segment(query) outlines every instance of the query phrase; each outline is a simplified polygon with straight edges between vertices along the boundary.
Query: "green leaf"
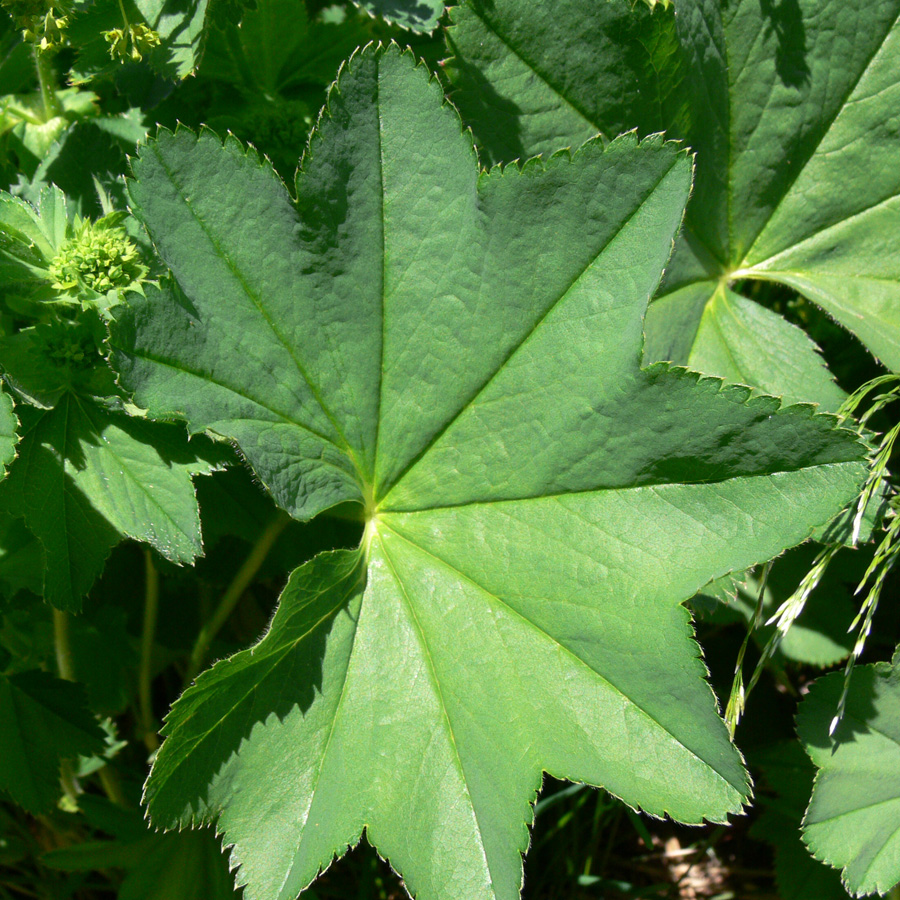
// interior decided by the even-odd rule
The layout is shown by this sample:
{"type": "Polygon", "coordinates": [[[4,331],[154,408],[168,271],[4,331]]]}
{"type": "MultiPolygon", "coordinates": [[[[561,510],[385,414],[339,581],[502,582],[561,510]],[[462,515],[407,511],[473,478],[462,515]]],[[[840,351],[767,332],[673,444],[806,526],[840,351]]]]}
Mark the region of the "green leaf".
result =
{"type": "Polygon", "coordinates": [[[898,233],[900,202],[900,120],[895,99],[900,95],[900,0],[829,2],[806,0],[780,7],[744,2],[726,16],[719,0],[694,0],[682,6],[676,19],[691,69],[685,88],[694,99],[691,124],[684,134],[698,154],[697,188],[688,217],[686,240],[707,247],[719,261],[717,268],[790,285],[824,308],[890,367],[900,368],[900,269],[890,235],[898,233]]]}
{"type": "Polygon", "coordinates": [[[361,547],[320,555],[292,574],[269,632],[257,646],[211,668],[174,706],[146,793],[154,822],[168,828],[218,818],[248,897],[293,897],[365,832],[418,898],[517,898],[532,806],[543,772],[604,786],[633,806],[693,823],[739,811],[749,789],[741,760],[718,715],[682,602],[713,577],[767,558],[804,538],[853,498],[865,473],[864,448],[832,419],[677,369],[640,369],[643,313],[666,261],[691,185],[687,154],[658,137],[639,143],[634,135],[504,172],[481,173],[458,116],[408,54],[370,49],[352,58],[333,90],[297,178],[295,203],[266,163],[231,138],[163,132],[136,159],[130,198],[178,282],[115,312],[115,363],[142,406],[230,437],[281,506],[302,520],[348,500],[359,504],[367,523],[361,547]]]}
{"type": "Polygon", "coordinates": [[[0,675],[0,720],[4,723],[0,733],[0,789],[7,790],[13,799],[31,813],[38,814],[51,808],[59,795],[59,766],[61,759],[97,752],[103,748],[103,732],[86,707],[84,691],[80,685],[61,680],[41,671],[32,671],[12,676],[0,675]]]}
{"type": "Polygon", "coordinates": [[[6,469],[16,456],[16,445],[18,441],[18,420],[15,413],[12,399],[9,394],[5,391],[0,382],[0,481],[5,477],[6,469]]]}
{"type": "MultiPolygon", "coordinates": [[[[325,87],[332,82],[341,62],[359,46],[368,42],[372,38],[371,20],[360,14],[340,25],[309,18],[303,0],[261,0],[256,9],[245,12],[239,27],[229,26],[234,35],[215,30],[210,33],[200,72],[201,77],[230,83],[259,97],[260,92],[269,99],[299,84],[312,83],[325,87]]],[[[297,157],[302,149],[302,145],[297,146],[297,157]]]]}
{"type": "Polygon", "coordinates": [[[842,671],[817,680],[801,705],[796,726],[799,736],[818,771],[803,825],[803,838],[815,857],[841,870],[844,884],[856,896],[871,893],[885,893],[900,881],[900,797],[896,788],[900,777],[900,667],[896,655],[893,662],[856,667],[849,689],[844,717],[832,737],[828,732],[845,682],[842,671]]]}
{"type": "Polygon", "coordinates": [[[705,280],[760,279],[788,284],[819,305],[853,333],[889,367],[900,368],[900,273],[897,241],[900,200],[900,120],[896,99],[900,94],[900,0],[761,3],[751,0],[682,0],[676,16],[658,6],[652,15],[640,3],[631,17],[628,0],[572,0],[563,11],[518,3],[471,0],[454,13],[450,41],[456,59],[450,71],[460,88],[455,100],[490,149],[496,140],[486,109],[506,111],[495,117],[496,129],[519,135],[520,148],[496,145],[495,159],[529,155],[584,140],[594,130],[614,134],[624,127],[637,127],[641,133],[663,129],[686,140],[697,153],[697,176],[685,227],[666,280],[665,293],[705,280]],[[669,38],[654,39],[653,16],[675,28],[681,53],[673,52],[669,38]],[[624,19],[626,38],[614,27],[624,19]]]}
{"type": "MultiPolygon", "coordinates": [[[[48,866],[66,871],[87,871],[95,869],[124,868],[126,873],[117,895],[118,900],[232,900],[237,897],[227,863],[214,836],[209,831],[157,834],[144,831],[136,836],[131,834],[117,840],[89,841],[48,852],[40,860],[48,866]]],[[[142,823],[136,815],[135,831],[142,823]]]]}
{"type": "Polygon", "coordinates": [[[47,268],[66,238],[68,221],[65,195],[54,186],[41,192],[36,207],[5,192],[0,191],[0,276],[9,288],[15,288],[24,283],[47,280],[47,268]]]}
{"type": "Polygon", "coordinates": [[[109,410],[86,397],[66,392],[54,408],[47,410],[23,409],[23,437],[17,462],[5,484],[7,509],[15,515],[22,515],[45,549],[44,598],[57,608],[75,610],[101,570],[110,549],[126,537],[147,542],[172,562],[189,563],[202,551],[199,515],[191,476],[212,471],[217,456],[199,444],[200,456],[185,441],[181,427],[141,421],[109,410]]]}
{"type": "Polygon", "coordinates": [[[42,580],[41,573],[44,567],[42,549],[34,536],[25,526],[22,519],[13,517],[4,512],[0,512],[0,584],[9,596],[20,590],[28,590],[34,593],[40,593],[42,580]]]}
{"type": "Polygon", "coordinates": [[[677,86],[678,50],[672,11],[626,0],[566,0],[552,4],[523,4],[517,0],[478,0],[451,8],[447,40],[452,56],[444,65],[456,89],[451,95],[465,122],[472,127],[481,160],[485,165],[555,153],[560,147],[576,147],[602,131],[608,139],[636,127],[643,136],[658,129],[664,103],[677,86]]]}
{"type": "Polygon", "coordinates": [[[445,7],[444,0],[353,0],[354,4],[374,16],[380,16],[390,22],[415,32],[431,32],[436,28],[445,7]]]}
{"type": "Polygon", "coordinates": [[[650,305],[645,322],[644,364],[666,359],[694,370],[720,376],[731,382],[754,386],[769,394],[782,396],[786,403],[815,402],[823,411],[837,412],[846,397],[826,367],[815,346],[801,329],[788,322],[781,316],[717,283],[698,282],[667,294],[650,305]]]}
{"type": "Polygon", "coordinates": [[[845,900],[849,896],[842,886],[838,872],[811,857],[800,836],[800,826],[813,784],[814,768],[798,742],[793,740],[776,743],[751,756],[750,762],[761,767],[765,779],[776,794],[771,798],[757,784],[757,803],[763,807],[761,815],[751,827],[750,836],[772,844],[775,855],[775,874],[780,900],[845,900]]]}

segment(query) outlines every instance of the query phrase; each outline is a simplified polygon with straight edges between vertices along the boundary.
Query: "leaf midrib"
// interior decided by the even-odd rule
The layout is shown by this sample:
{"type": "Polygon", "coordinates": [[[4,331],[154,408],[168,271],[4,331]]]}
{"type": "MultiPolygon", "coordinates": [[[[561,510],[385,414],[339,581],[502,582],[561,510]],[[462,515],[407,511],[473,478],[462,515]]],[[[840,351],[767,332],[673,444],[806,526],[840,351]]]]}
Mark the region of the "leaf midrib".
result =
{"type": "Polygon", "coordinates": [[[471,585],[509,612],[544,639],[548,640],[579,665],[585,667],[628,703],[653,725],[666,733],[682,748],[704,766],[713,771],[728,786],[742,797],[747,785],[734,785],[727,776],[689,747],[667,727],[656,719],[605,675],[595,669],[568,647],[562,643],[500,597],[489,590],[469,575],[456,568],[452,563],[430,551],[382,520],[385,527],[415,550],[431,559],[471,585]]]}
{"type": "MultiPolygon", "coordinates": [[[[190,533],[184,529],[156,498],[155,492],[150,490],[141,480],[134,475],[130,468],[129,463],[114,450],[111,443],[107,440],[90,415],[87,409],[76,396],[75,401],[82,414],[92,427],[99,440],[103,442],[103,450],[121,465],[121,472],[129,481],[133,483],[149,502],[151,506],[156,508],[166,520],[172,523],[177,531],[187,540],[190,546],[200,552],[202,545],[198,546],[198,540],[190,533]]],[[[138,540],[143,539],[137,535],[128,535],[138,540]]],[[[196,523],[199,531],[199,514],[196,523]]],[[[168,553],[163,553],[168,559],[168,553]]],[[[115,428],[115,422],[111,423],[115,428]]]]}
{"type": "MultiPolygon", "coordinates": [[[[384,557],[399,588],[415,627],[425,658],[428,670],[443,716],[456,764],[478,833],[479,847],[490,882],[490,887],[493,894],[493,875],[485,848],[484,831],[480,822],[476,805],[472,796],[458,744],[429,644],[415,609],[415,605],[410,597],[403,580],[400,576],[388,551],[386,542],[382,539],[380,543],[384,557]]],[[[410,543],[393,529],[388,526],[388,530],[410,543]]]]}
{"type": "Polygon", "coordinates": [[[675,155],[666,169],[636,204],[619,226],[590,257],[565,287],[560,295],[547,306],[530,329],[521,336],[509,349],[506,355],[466,400],[432,436],[422,449],[416,453],[387,486],[387,490],[380,498],[376,495],[375,499],[377,506],[381,508],[395,488],[399,486],[407,475],[421,462],[468,409],[472,408],[479,398],[518,353],[540,329],[550,315],[569,294],[606,251],[622,234],[642,209],[648,200],[671,174],[681,157],[675,155]]]}
{"type": "MultiPolygon", "coordinates": [[[[143,350],[132,350],[128,355],[192,376],[228,391],[281,419],[283,424],[295,427],[310,434],[340,452],[344,451],[330,439],[306,424],[232,385],[214,377],[210,374],[192,369],[182,362],[174,362],[143,350]]],[[[317,464],[329,466],[347,475],[347,471],[334,463],[322,458],[317,458],[317,464]]],[[[228,416],[228,421],[239,421],[245,417],[228,416]]],[[[179,417],[183,417],[184,413],[178,413],[179,417]]]]}
{"type": "Polygon", "coordinates": [[[164,173],[212,247],[215,253],[225,264],[237,280],[244,293],[261,315],[275,338],[287,352],[300,376],[306,384],[310,392],[334,430],[342,445],[341,449],[345,452],[354,466],[361,481],[364,481],[361,468],[341,426],[325,402],[318,387],[312,380],[297,354],[296,349],[284,336],[278,328],[259,296],[251,288],[242,271],[221,246],[191,202],[187,194],[163,156],[158,141],[148,145],[153,151],[164,173]]]}
{"type": "MultiPolygon", "coordinates": [[[[410,515],[418,513],[426,513],[480,506],[493,506],[563,498],[590,494],[615,493],[673,487],[707,487],[727,484],[731,482],[760,478],[769,478],[776,475],[791,475],[808,471],[818,471],[840,466],[860,466],[864,463],[856,458],[838,461],[812,464],[791,469],[779,469],[768,472],[753,473],[734,475],[715,480],[691,482],[668,482],[627,485],[592,487],[575,490],[567,490],[497,499],[464,500],[457,503],[451,503],[414,508],[379,507],[379,511],[387,515],[410,515]]],[[[822,413],[821,415],[835,417],[829,413],[822,413]]]]}

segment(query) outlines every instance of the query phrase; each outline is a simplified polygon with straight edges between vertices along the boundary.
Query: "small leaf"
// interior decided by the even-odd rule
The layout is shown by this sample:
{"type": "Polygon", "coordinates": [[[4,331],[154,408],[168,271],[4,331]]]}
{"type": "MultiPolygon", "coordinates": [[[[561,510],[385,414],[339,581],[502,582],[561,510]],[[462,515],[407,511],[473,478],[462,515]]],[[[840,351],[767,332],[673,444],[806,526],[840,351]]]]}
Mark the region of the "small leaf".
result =
{"type": "Polygon", "coordinates": [[[822,411],[837,412],[846,397],[827,368],[816,347],[803,331],[779,315],[717,283],[699,282],[665,295],[650,305],[645,322],[644,364],[665,360],[705,373],[717,375],[731,382],[751,385],[769,394],[782,396],[786,403],[816,402],[822,411]]]}
{"type": "Polygon", "coordinates": [[[52,410],[26,409],[20,457],[5,485],[8,511],[22,516],[45,548],[44,598],[59,609],[75,610],[101,570],[109,551],[126,536],[147,542],[172,562],[189,563],[202,551],[199,517],[191,476],[211,471],[216,465],[216,452],[196,455],[178,426],[150,423],[110,411],[87,398],[66,392],[52,410]]]}
{"type": "Polygon", "coordinates": [[[320,555],[293,573],[270,629],[261,643],[204,673],[173,708],[146,792],[154,822],[169,828],[218,818],[249,897],[293,897],[364,832],[419,898],[517,898],[534,799],[543,772],[603,786],[633,806],[689,822],[724,821],[748,796],[747,774],[718,714],[682,602],[712,578],[763,560],[802,540],[854,497],[865,474],[865,448],[833,419],[664,365],[641,370],[642,316],[663,270],[690,191],[688,154],[657,136],[639,143],[633,134],[523,167],[482,173],[456,113],[409,54],[371,48],[354,56],[334,86],[297,178],[295,203],[267,164],[231,138],[163,132],[135,160],[131,200],[178,282],[117,311],[113,331],[116,365],[151,414],[177,417],[232,439],[280,505],[301,520],[345,502],[356,503],[367,524],[360,548],[320,555]]]}
{"type": "Polygon", "coordinates": [[[0,481],[5,477],[7,468],[16,456],[16,445],[18,441],[18,420],[14,411],[13,401],[9,394],[5,391],[0,382],[0,481]]]}
{"type": "Polygon", "coordinates": [[[32,671],[12,676],[0,675],[0,721],[4,722],[0,734],[0,788],[9,792],[13,799],[31,813],[38,814],[50,809],[59,795],[59,764],[62,759],[99,752],[103,746],[103,732],[86,707],[86,699],[81,685],[61,680],[41,671],[32,671]]]}
{"type": "Polygon", "coordinates": [[[832,737],[828,734],[844,684],[843,671],[818,679],[801,705],[797,723],[798,734],[818,771],[803,825],[803,837],[815,857],[842,870],[844,883],[855,896],[889,891],[900,879],[900,747],[900,667],[894,662],[855,667],[849,689],[844,716],[832,737]]]}

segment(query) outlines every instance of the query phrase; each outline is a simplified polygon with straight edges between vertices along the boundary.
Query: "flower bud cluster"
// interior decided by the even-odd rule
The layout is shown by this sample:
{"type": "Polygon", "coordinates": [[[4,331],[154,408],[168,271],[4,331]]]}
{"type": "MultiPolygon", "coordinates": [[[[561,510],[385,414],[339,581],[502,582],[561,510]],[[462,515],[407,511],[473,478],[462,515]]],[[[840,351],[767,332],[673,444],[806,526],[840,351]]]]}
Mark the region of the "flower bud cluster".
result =
{"type": "Polygon", "coordinates": [[[161,41],[160,34],[145,24],[132,25],[128,23],[127,27],[112,29],[104,32],[104,37],[110,45],[109,52],[113,59],[130,59],[134,61],[140,61],[144,55],[160,45],[161,41]]]}
{"type": "Polygon", "coordinates": [[[23,39],[35,44],[41,51],[61,48],[65,40],[65,32],[69,24],[69,16],[59,3],[49,3],[44,0],[0,0],[0,5],[8,11],[15,21],[18,27],[22,29],[23,39]]]}
{"type": "Polygon", "coordinates": [[[99,223],[83,222],[72,237],[66,240],[49,266],[49,275],[55,289],[63,291],[84,288],[103,294],[113,289],[124,288],[144,278],[147,273],[147,268],[142,261],[135,246],[128,238],[122,227],[112,227],[99,223]]]}

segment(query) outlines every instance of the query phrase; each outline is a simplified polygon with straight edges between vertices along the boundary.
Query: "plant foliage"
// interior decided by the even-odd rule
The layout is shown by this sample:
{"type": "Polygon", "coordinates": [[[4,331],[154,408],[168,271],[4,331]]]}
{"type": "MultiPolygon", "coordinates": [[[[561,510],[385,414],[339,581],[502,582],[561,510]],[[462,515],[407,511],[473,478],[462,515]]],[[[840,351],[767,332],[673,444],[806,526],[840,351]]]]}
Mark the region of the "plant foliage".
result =
{"type": "Polygon", "coordinates": [[[396,0],[0,0],[0,897],[143,900],[324,897],[539,898],[720,896],[778,892],[785,900],[830,900],[892,890],[900,879],[895,833],[897,617],[889,602],[900,535],[892,472],[900,359],[899,0],[562,0],[554,2],[396,0]]]}

